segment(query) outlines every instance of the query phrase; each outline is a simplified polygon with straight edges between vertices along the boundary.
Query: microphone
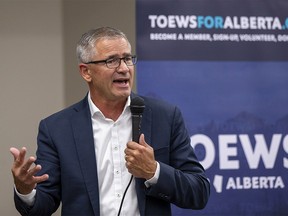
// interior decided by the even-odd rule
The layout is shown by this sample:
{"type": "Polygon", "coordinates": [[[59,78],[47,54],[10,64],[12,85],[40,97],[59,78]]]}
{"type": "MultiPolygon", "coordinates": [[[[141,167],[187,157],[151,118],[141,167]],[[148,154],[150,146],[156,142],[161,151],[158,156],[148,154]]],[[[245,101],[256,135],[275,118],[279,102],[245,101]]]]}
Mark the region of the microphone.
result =
{"type": "Polygon", "coordinates": [[[144,100],[143,98],[137,96],[131,100],[130,107],[131,112],[132,116],[132,141],[136,142],[138,143],[139,141],[141,125],[142,115],[145,107],[144,100]]]}
{"type": "MultiPolygon", "coordinates": [[[[142,115],[145,107],[144,100],[144,99],[138,96],[132,99],[131,98],[130,108],[132,116],[132,141],[136,142],[138,143],[139,141],[141,125],[142,115]]],[[[125,196],[126,196],[126,193],[133,179],[133,175],[132,174],[129,182],[124,192],[120,205],[117,216],[120,216],[121,211],[125,196]]]]}

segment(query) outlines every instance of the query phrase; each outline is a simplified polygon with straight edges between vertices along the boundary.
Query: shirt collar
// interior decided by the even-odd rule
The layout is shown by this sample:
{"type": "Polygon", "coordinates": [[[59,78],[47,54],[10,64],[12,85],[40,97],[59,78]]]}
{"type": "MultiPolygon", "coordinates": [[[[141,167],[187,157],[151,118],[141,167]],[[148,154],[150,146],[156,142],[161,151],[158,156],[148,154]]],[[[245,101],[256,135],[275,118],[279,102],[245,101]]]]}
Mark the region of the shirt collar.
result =
{"type": "MultiPolygon", "coordinates": [[[[93,102],[91,98],[91,95],[89,90],[88,97],[88,102],[91,115],[92,118],[95,115],[93,114],[99,113],[104,117],[103,113],[99,110],[99,109],[93,102]]],[[[127,99],[125,106],[121,115],[122,116],[123,114],[128,112],[128,111],[130,112],[129,108],[130,106],[131,100],[130,95],[127,99]]]]}

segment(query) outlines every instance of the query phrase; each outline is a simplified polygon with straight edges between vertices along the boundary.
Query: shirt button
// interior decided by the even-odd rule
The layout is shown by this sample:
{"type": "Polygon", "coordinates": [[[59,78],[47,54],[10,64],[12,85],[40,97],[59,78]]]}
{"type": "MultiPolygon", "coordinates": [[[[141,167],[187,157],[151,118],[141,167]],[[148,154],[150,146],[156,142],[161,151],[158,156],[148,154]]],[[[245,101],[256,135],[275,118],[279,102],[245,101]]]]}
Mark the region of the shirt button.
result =
{"type": "Polygon", "coordinates": [[[121,194],[117,193],[116,196],[117,198],[121,198],[121,194]]]}
{"type": "Polygon", "coordinates": [[[121,172],[118,170],[116,170],[115,173],[118,174],[121,172]]]}
{"type": "Polygon", "coordinates": [[[117,151],[118,149],[117,145],[116,147],[115,145],[114,150],[117,151]]]}

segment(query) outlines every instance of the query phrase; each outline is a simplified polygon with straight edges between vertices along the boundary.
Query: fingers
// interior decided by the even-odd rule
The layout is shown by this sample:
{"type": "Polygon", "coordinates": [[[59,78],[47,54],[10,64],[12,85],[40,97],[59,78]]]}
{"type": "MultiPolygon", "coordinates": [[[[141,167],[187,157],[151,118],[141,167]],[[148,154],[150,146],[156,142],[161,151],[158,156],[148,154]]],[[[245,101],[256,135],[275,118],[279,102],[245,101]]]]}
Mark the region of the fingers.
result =
{"type": "Polygon", "coordinates": [[[127,147],[124,151],[125,154],[128,155],[134,155],[134,156],[138,154],[142,154],[145,150],[147,148],[151,148],[150,145],[149,145],[146,143],[144,134],[141,134],[139,138],[139,143],[134,142],[132,141],[128,142],[126,147],[127,147]]]}
{"type": "Polygon", "coordinates": [[[40,176],[35,176],[37,172],[38,173],[42,168],[41,165],[37,165],[32,168],[26,171],[26,179],[31,179],[31,180],[35,185],[35,183],[39,183],[48,179],[49,177],[49,175],[48,174],[44,174],[40,176]]]}
{"type": "Polygon", "coordinates": [[[45,174],[41,176],[35,176],[34,178],[34,182],[37,183],[38,183],[48,180],[49,176],[48,174],[45,174]]]}
{"type": "Polygon", "coordinates": [[[136,177],[141,178],[150,179],[154,174],[157,166],[157,162],[155,161],[153,148],[148,144],[146,143],[145,139],[144,134],[141,134],[139,139],[139,143],[138,143],[132,141],[127,143],[127,147],[124,151],[125,155],[126,167],[131,174],[136,177]]]}
{"type": "Polygon", "coordinates": [[[21,194],[28,194],[36,187],[37,183],[39,183],[45,181],[49,178],[48,174],[46,174],[39,176],[35,176],[41,169],[41,165],[33,165],[36,160],[36,158],[32,156],[30,157],[25,161],[25,157],[27,152],[27,150],[24,146],[22,149],[18,150],[17,148],[12,147],[11,146],[10,151],[14,158],[14,162],[11,170],[13,175],[14,181],[16,188],[21,194]]]}
{"type": "Polygon", "coordinates": [[[134,163],[135,158],[134,157],[130,155],[129,157],[129,155],[125,155],[125,159],[126,163],[125,165],[128,170],[129,173],[134,174],[136,174],[133,172],[133,168],[135,164],[134,163]]]}
{"type": "Polygon", "coordinates": [[[144,134],[141,134],[139,138],[139,143],[132,141],[128,142],[127,144],[127,148],[135,150],[140,148],[150,146],[146,143],[145,139],[144,134]],[[141,146],[143,147],[140,147],[141,146]]]}
{"type": "MultiPolygon", "coordinates": [[[[12,147],[11,146],[10,151],[14,158],[14,162],[19,156],[20,152],[17,148],[12,147]]],[[[24,148],[23,146],[22,150],[24,148]]]]}
{"type": "MultiPolygon", "coordinates": [[[[36,158],[34,157],[29,157],[25,163],[25,157],[27,150],[25,147],[22,147],[22,149],[20,151],[17,149],[13,147],[11,149],[10,147],[10,152],[11,152],[14,158],[14,162],[13,167],[15,169],[19,169],[20,175],[26,174],[34,162],[35,162],[36,158]]],[[[36,170],[38,169],[37,167],[36,170]]]]}
{"type": "Polygon", "coordinates": [[[24,161],[25,157],[27,151],[25,147],[21,147],[23,148],[19,151],[17,148],[12,147],[11,149],[10,147],[10,151],[14,158],[14,165],[17,167],[22,165],[24,161]]]}
{"type": "Polygon", "coordinates": [[[42,168],[41,165],[36,165],[36,166],[28,170],[27,171],[27,179],[31,179],[31,182],[32,180],[34,184],[36,184],[46,180],[50,177],[49,176],[48,174],[44,174],[40,176],[35,176],[37,172],[38,173],[42,168]]]}
{"type": "Polygon", "coordinates": [[[27,150],[25,147],[21,147],[23,148],[21,149],[19,155],[16,160],[16,163],[22,164],[24,162],[25,158],[25,157],[27,150]]]}
{"type": "MultiPolygon", "coordinates": [[[[24,173],[26,170],[27,175],[31,177],[35,175],[35,174],[41,170],[41,165],[37,165],[30,169],[29,169],[32,164],[29,166],[27,165],[27,168],[25,167],[25,169],[23,168],[24,173]]],[[[29,164],[27,162],[25,165],[26,167],[26,164],[29,164]]]]}
{"type": "Polygon", "coordinates": [[[33,163],[34,165],[34,163],[36,159],[35,157],[29,157],[27,161],[23,164],[22,169],[24,171],[28,171],[30,168],[33,163]]]}

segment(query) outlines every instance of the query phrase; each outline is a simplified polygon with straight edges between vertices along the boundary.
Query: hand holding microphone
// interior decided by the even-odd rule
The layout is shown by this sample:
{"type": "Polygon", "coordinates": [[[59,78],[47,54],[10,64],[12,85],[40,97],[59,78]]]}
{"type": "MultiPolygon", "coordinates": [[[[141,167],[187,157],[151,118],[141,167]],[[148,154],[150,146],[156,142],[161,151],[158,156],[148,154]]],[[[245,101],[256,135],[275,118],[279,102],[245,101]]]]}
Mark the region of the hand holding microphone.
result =
{"type": "Polygon", "coordinates": [[[133,141],[128,142],[125,151],[126,156],[125,157],[126,162],[126,166],[129,172],[135,177],[139,178],[143,178],[147,180],[153,177],[155,173],[157,165],[157,162],[155,161],[153,148],[149,145],[148,145],[145,140],[144,133],[140,135],[139,143],[137,143],[133,141]]]}
{"type": "Polygon", "coordinates": [[[142,115],[145,107],[144,100],[140,97],[136,97],[131,100],[130,106],[132,117],[132,141],[128,142],[125,150],[125,154],[126,166],[129,172],[135,177],[148,179],[152,178],[155,173],[157,165],[157,162],[155,161],[153,148],[146,143],[145,139],[144,134],[140,134],[142,115]]]}
{"type": "Polygon", "coordinates": [[[144,134],[140,134],[142,115],[145,107],[144,100],[140,97],[136,97],[131,100],[130,108],[132,116],[132,141],[129,141],[126,148],[124,152],[125,154],[126,166],[130,174],[132,174],[129,182],[125,190],[118,212],[117,216],[120,216],[121,211],[123,202],[127,191],[134,177],[141,178],[147,179],[146,180],[150,179],[154,176],[157,167],[157,163],[154,158],[154,153],[153,148],[146,143],[144,136],[144,134]]]}

